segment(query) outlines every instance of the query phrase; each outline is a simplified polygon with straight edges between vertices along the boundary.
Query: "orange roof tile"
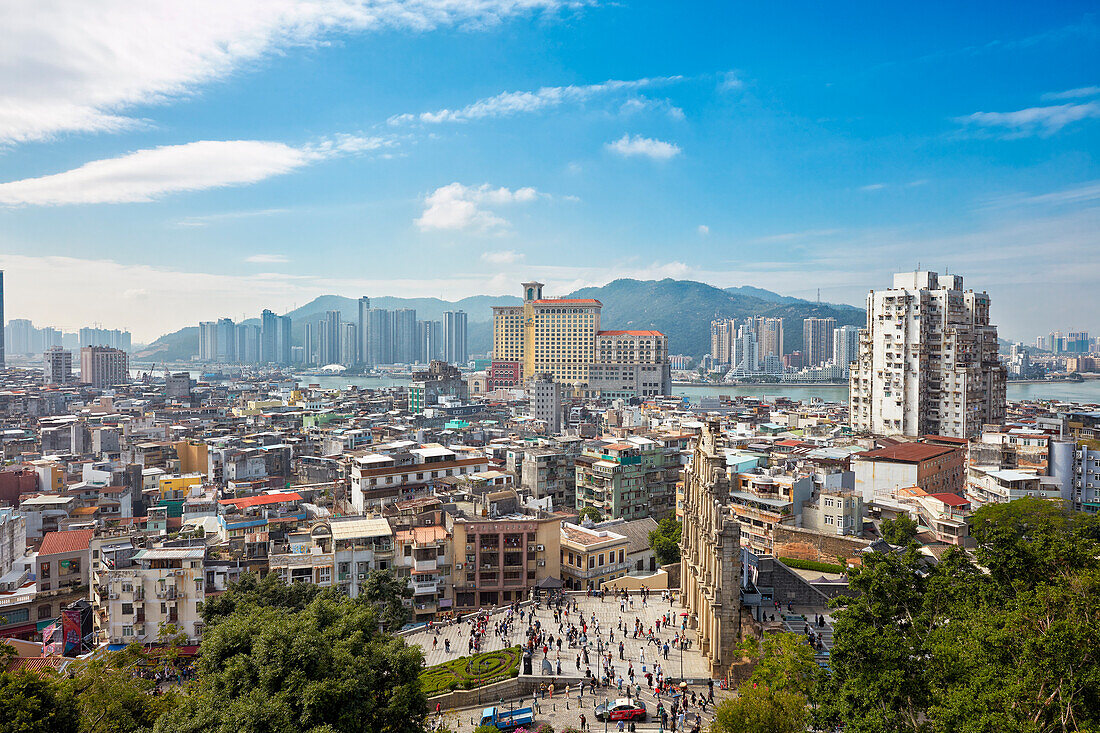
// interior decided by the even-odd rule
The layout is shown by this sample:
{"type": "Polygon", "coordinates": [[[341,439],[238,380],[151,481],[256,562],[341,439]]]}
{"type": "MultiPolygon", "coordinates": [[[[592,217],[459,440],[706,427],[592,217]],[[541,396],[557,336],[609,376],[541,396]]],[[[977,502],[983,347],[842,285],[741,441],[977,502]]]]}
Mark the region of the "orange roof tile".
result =
{"type": "Polygon", "coordinates": [[[94,535],[94,530],[71,530],[65,531],[51,532],[45,535],[39,551],[40,555],[67,553],[83,550],[87,550],[94,535]]]}

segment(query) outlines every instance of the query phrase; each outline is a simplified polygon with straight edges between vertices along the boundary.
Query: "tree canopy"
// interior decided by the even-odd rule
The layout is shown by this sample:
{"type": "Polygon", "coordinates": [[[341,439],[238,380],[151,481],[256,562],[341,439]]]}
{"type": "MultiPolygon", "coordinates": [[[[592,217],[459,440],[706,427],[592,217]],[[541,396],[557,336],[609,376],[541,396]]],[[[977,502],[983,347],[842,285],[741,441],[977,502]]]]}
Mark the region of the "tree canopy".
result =
{"type": "Polygon", "coordinates": [[[247,580],[227,615],[211,614],[213,624],[204,634],[197,686],[177,708],[158,720],[155,731],[227,733],[293,732],[326,733],[369,730],[385,733],[413,733],[421,730],[427,704],[418,682],[422,661],[420,650],[381,630],[382,618],[378,608],[371,602],[336,597],[327,591],[309,592],[274,587],[266,579],[257,584],[247,580]],[[287,601],[287,606],[260,605],[255,601],[269,594],[287,601]],[[309,594],[314,598],[298,608],[309,594]]]}
{"type": "Polygon", "coordinates": [[[893,545],[906,546],[915,538],[918,531],[918,523],[907,514],[901,514],[894,519],[883,519],[880,527],[882,536],[885,541],[893,545]]]}
{"type": "Polygon", "coordinates": [[[673,564],[680,561],[680,545],[682,530],[682,523],[673,516],[668,516],[658,522],[658,528],[650,532],[649,537],[650,546],[653,550],[660,565],[673,564]]]}
{"type": "Polygon", "coordinates": [[[891,731],[1039,732],[1100,730],[1100,551],[1093,521],[1066,512],[1049,501],[1026,499],[1006,504],[983,507],[972,514],[972,535],[977,542],[974,563],[962,551],[950,550],[937,564],[911,547],[902,553],[872,553],[864,556],[862,568],[850,573],[850,586],[859,595],[838,600],[829,673],[816,696],[822,702],[815,723],[822,727],[844,723],[852,733],[891,731]]]}

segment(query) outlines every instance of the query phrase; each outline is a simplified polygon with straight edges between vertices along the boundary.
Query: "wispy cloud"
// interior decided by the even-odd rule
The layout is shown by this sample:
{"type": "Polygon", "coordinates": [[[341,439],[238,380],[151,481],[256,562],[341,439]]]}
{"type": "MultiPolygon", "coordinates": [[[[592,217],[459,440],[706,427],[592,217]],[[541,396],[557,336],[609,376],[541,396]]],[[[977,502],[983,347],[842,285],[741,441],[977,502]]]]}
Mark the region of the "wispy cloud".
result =
{"type": "Polygon", "coordinates": [[[1100,86],[1088,86],[1063,91],[1043,94],[1041,99],[1051,101],[1086,98],[1100,95],[1100,86]]]}
{"type": "Polygon", "coordinates": [[[540,195],[534,188],[526,187],[513,190],[504,187],[494,188],[487,184],[472,187],[455,182],[436,189],[426,198],[424,211],[414,222],[422,231],[437,230],[471,230],[482,231],[507,229],[508,221],[494,213],[489,207],[532,202],[540,195]]]}
{"type": "Polygon", "coordinates": [[[639,135],[633,136],[624,133],[623,137],[606,145],[609,150],[625,157],[633,157],[637,156],[646,157],[657,160],[667,160],[681,153],[681,149],[678,145],[656,139],[643,137],[639,135]]]}
{"type": "Polygon", "coordinates": [[[496,265],[514,264],[524,259],[524,254],[512,250],[504,250],[500,251],[487,251],[482,253],[481,260],[488,263],[496,265]]]}
{"type": "Polygon", "coordinates": [[[275,264],[288,263],[290,262],[289,258],[283,255],[275,254],[255,254],[245,258],[245,261],[250,263],[267,264],[275,264]]]}
{"type": "Polygon", "coordinates": [[[700,236],[705,237],[710,234],[710,229],[707,225],[701,224],[697,228],[697,232],[700,236]]]}
{"type": "Polygon", "coordinates": [[[642,89],[676,83],[683,80],[678,75],[630,80],[609,80],[598,84],[543,87],[535,91],[511,91],[484,98],[460,108],[452,109],[443,109],[415,114],[408,113],[394,116],[388,120],[391,125],[414,123],[432,124],[465,122],[535,113],[569,104],[581,104],[594,98],[606,96],[623,96],[642,89]]]}
{"type": "Polygon", "coordinates": [[[1072,123],[1087,119],[1100,117],[1100,102],[1088,102],[1034,107],[1008,112],[976,112],[963,117],[957,118],[958,122],[970,128],[980,128],[985,130],[1000,131],[1005,137],[1014,138],[1037,135],[1046,136],[1053,135],[1072,123]]]}
{"type": "Polygon", "coordinates": [[[194,93],[199,87],[223,79],[286,49],[320,43],[337,34],[397,29],[420,33],[442,27],[483,28],[517,16],[553,12],[590,4],[588,0],[480,0],[471,3],[452,0],[417,0],[411,3],[388,0],[223,0],[151,0],[135,3],[125,0],[100,0],[94,3],[73,3],[62,0],[37,0],[31,13],[21,3],[0,3],[0,28],[4,29],[4,51],[0,59],[0,143],[19,143],[71,132],[115,132],[144,124],[126,113],[137,106],[170,102],[194,93]]]}
{"type": "Polygon", "coordinates": [[[340,135],[297,148],[280,142],[251,140],[201,141],[140,150],[117,157],[89,162],[75,169],[40,177],[0,183],[0,206],[150,202],[168,194],[250,184],[287,173],[321,160],[385,147],[390,143],[381,138],[340,135]]]}
{"type": "Polygon", "coordinates": [[[288,213],[292,209],[284,208],[269,208],[269,209],[234,211],[187,217],[174,222],[175,227],[204,227],[217,222],[276,215],[288,213]]]}

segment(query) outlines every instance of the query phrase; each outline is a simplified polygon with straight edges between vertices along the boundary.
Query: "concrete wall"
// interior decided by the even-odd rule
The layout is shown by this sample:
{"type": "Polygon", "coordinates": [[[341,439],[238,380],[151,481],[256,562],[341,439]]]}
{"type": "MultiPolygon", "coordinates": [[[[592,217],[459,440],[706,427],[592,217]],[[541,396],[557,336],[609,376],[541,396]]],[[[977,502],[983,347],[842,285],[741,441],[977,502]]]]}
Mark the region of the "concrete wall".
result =
{"type": "Polygon", "coordinates": [[[856,557],[862,549],[870,545],[870,541],[850,536],[822,533],[788,525],[776,525],[773,532],[775,552],[778,557],[789,557],[837,564],[838,557],[850,558],[856,557]]]}

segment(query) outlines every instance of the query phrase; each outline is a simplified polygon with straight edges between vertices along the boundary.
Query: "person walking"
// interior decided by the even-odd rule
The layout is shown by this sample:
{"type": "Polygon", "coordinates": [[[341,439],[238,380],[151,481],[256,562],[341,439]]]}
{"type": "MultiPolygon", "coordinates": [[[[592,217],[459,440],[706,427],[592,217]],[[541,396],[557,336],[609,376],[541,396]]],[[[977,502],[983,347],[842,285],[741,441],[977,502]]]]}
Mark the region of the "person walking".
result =
{"type": "Polygon", "coordinates": [[[580,730],[583,732],[587,731],[587,720],[586,715],[582,713],[579,718],[580,726],[580,730]]]}

